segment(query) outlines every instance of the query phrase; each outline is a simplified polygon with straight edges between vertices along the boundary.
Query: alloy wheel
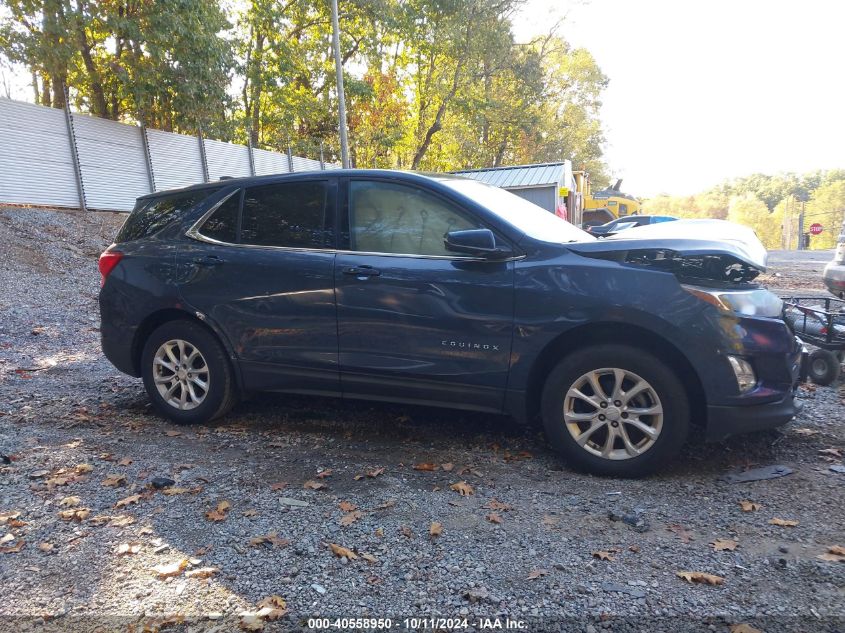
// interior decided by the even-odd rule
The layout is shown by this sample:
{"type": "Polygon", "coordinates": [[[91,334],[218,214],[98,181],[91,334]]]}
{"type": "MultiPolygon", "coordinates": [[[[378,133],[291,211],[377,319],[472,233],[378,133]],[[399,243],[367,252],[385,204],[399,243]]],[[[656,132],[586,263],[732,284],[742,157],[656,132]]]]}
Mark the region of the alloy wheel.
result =
{"type": "Polygon", "coordinates": [[[182,339],[174,339],[161,344],[153,358],[153,377],[157,391],[166,403],[179,410],[189,410],[200,406],[208,394],[209,380],[209,369],[204,357],[194,345],[182,339]]]}
{"type": "Polygon", "coordinates": [[[580,447],[593,455],[610,460],[622,460],[634,458],[646,452],[655,444],[662,430],[664,415],[660,398],[649,382],[633,372],[618,368],[602,368],[586,372],[572,384],[564,399],[564,422],[571,436],[580,447]]]}

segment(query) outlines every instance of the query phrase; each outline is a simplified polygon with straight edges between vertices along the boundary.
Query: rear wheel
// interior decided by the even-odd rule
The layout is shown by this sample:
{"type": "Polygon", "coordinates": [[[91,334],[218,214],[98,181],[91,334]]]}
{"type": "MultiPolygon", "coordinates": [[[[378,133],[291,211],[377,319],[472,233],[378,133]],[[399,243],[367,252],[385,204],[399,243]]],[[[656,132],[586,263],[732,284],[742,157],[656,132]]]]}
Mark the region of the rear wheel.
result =
{"type": "Polygon", "coordinates": [[[231,368],[223,348],[214,336],[200,325],[189,321],[178,320],[163,324],[150,335],[144,347],[141,360],[143,382],[152,402],[158,412],[179,424],[203,423],[224,415],[235,404],[236,396],[231,368]]]}
{"type": "Polygon", "coordinates": [[[577,350],[562,360],[548,376],[543,392],[542,415],[545,429],[551,445],[577,468],[601,475],[632,477],[643,476],[663,466],[678,453],[688,434],[690,413],[686,390],[669,367],[653,355],[633,347],[620,345],[601,345],[577,350]]]}

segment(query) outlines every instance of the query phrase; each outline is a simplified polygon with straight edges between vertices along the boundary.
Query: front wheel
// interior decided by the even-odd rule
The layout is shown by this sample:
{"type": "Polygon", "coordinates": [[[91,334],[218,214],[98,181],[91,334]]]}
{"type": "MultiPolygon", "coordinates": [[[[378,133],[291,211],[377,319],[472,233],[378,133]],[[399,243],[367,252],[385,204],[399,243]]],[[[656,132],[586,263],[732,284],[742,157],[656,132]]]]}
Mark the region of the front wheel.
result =
{"type": "Polygon", "coordinates": [[[156,329],[146,341],[141,358],[142,375],[145,387],[157,411],[177,424],[205,423],[223,415],[235,404],[236,394],[232,372],[223,347],[211,333],[199,324],[183,320],[167,322],[156,329]]]}
{"type": "Polygon", "coordinates": [[[830,385],[837,379],[840,369],[840,357],[829,350],[817,349],[810,354],[809,359],[809,378],[816,384],[824,386],[830,385]]]}
{"type": "Polygon", "coordinates": [[[677,455],[688,434],[690,414],[686,390],[674,373],[663,361],[644,351],[630,346],[607,344],[580,349],[567,356],[555,367],[546,380],[542,397],[542,416],[546,434],[552,446],[577,468],[599,475],[630,477],[643,476],[660,468],[677,455]]]}

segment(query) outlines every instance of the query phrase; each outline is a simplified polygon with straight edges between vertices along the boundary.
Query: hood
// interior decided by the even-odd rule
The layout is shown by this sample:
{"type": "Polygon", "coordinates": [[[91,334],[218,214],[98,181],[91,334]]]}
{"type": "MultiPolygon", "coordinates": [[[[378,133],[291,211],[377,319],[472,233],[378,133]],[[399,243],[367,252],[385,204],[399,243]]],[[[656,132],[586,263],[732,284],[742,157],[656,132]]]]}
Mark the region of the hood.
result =
{"type": "Polygon", "coordinates": [[[567,244],[568,248],[581,255],[659,268],[693,279],[736,282],[750,281],[766,269],[767,251],[753,231],[747,227],[726,221],[725,220],[680,220],[627,229],[604,239],[588,242],[567,244]]]}

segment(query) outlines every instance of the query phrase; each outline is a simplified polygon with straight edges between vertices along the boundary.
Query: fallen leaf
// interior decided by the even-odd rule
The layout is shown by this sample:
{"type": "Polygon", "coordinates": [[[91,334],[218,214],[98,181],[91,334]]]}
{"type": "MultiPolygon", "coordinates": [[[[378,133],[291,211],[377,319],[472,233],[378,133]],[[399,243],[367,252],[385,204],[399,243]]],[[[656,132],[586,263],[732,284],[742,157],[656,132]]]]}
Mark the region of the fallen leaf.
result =
{"type": "Polygon", "coordinates": [[[441,535],[443,530],[442,524],[438,522],[432,522],[430,526],[429,532],[431,537],[436,537],[441,535]]]}
{"type": "Polygon", "coordinates": [[[81,501],[80,497],[76,496],[68,496],[59,501],[59,505],[63,507],[73,507],[79,505],[81,501]]]}
{"type": "Polygon", "coordinates": [[[4,525],[11,520],[17,519],[21,513],[18,511],[11,511],[13,512],[0,513],[0,525],[4,525]]]}
{"type": "Polygon", "coordinates": [[[220,571],[218,567],[204,567],[200,568],[189,570],[185,572],[185,578],[195,578],[202,579],[209,578],[220,571]]]}
{"type": "Polygon", "coordinates": [[[465,481],[461,481],[450,485],[450,489],[457,492],[462,496],[474,495],[474,488],[465,481]]]}
{"type": "Polygon", "coordinates": [[[141,494],[136,494],[127,497],[118,501],[115,505],[115,509],[128,506],[129,505],[138,503],[141,499],[141,494]]]}
{"type": "Polygon", "coordinates": [[[3,545],[7,543],[15,540],[15,536],[11,533],[7,533],[1,538],[0,539],[0,545],[3,545]]]}
{"type": "Polygon", "coordinates": [[[355,511],[357,508],[357,506],[347,501],[343,501],[339,503],[339,507],[342,511],[346,513],[355,511]]]}
{"type": "Polygon", "coordinates": [[[531,580],[539,578],[548,574],[548,570],[542,569],[536,569],[531,571],[528,575],[526,579],[531,580]]]}
{"type": "Polygon", "coordinates": [[[384,535],[384,529],[380,527],[381,528],[377,528],[374,532],[374,535],[379,538],[382,538],[384,535]]]}
{"type": "Polygon", "coordinates": [[[748,512],[757,511],[761,509],[763,505],[748,500],[744,500],[739,502],[743,512],[748,512]]]}
{"type": "Polygon", "coordinates": [[[71,521],[80,522],[86,519],[90,514],[90,510],[87,508],[76,508],[78,509],[73,509],[61,511],[58,513],[60,518],[65,521],[71,521]]]}
{"type": "Polygon", "coordinates": [[[371,554],[367,553],[363,553],[361,556],[363,559],[371,563],[375,563],[379,561],[378,560],[377,558],[371,554]]]}
{"type": "Polygon", "coordinates": [[[265,623],[263,619],[256,614],[245,613],[240,616],[239,625],[242,630],[249,631],[259,631],[263,630],[265,623]]]}
{"type": "Polygon", "coordinates": [[[15,545],[0,547],[0,553],[6,554],[11,553],[18,553],[22,550],[25,545],[25,540],[18,540],[15,545]]]}
{"type": "Polygon", "coordinates": [[[259,607],[258,616],[269,620],[276,620],[283,616],[287,613],[287,608],[286,601],[281,597],[276,595],[265,598],[256,604],[259,607]]]}
{"type": "Polygon", "coordinates": [[[340,524],[345,527],[351,525],[358,520],[363,516],[361,512],[356,510],[348,513],[344,515],[341,519],[340,524]]]}
{"type": "Polygon", "coordinates": [[[591,551],[593,557],[601,560],[613,562],[614,559],[610,552],[606,551],[591,551]]]}
{"type": "Polygon", "coordinates": [[[842,448],[827,448],[825,449],[821,449],[817,452],[822,455],[831,456],[837,458],[843,458],[842,448]]]}
{"type": "Polygon", "coordinates": [[[437,470],[438,466],[433,463],[418,463],[413,466],[413,470],[424,471],[433,471],[437,470]]]}
{"type": "Polygon", "coordinates": [[[745,623],[741,623],[739,624],[731,625],[729,629],[730,633],[763,633],[763,631],[745,623]]]}
{"type": "Polygon", "coordinates": [[[196,494],[202,491],[202,487],[189,488],[170,486],[172,487],[163,488],[160,492],[165,495],[170,496],[185,494],[196,494]]]}
{"type": "Polygon", "coordinates": [[[137,554],[140,550],[141,546],[138,544],[121,543],[118,547],[117,552],[118,556],[122,555],[137,554]]]}
{"type": "Polygon", "coordinates": [[[109,527],[124,527],[135,523],[134,517],[127,515],[120,515],[116,517],[107,517],[109,527]]]}
{"type": "Polygon", "coordinates": [[[329,544],[332,553],[339,557],[344,558],[351,560],[357,559],[358,557],[353,551],[345,547],[332,543],[329,544]]]}
{"type": "Polygon", "coordinates": [[[452,471],[454,467],[454,463],[448,462],[450,463],[445,463],[440,466],[443,471],[450,472],[452,471]]]}
{"type": "Polygon", "coordinates": [[[845,555],[841,555],[828,552],[817,556],[816,558],[826,562],[845,562],[845,555]]]}
{"type": "Polygon", "coordinates": [[[828,551],[829,553],[837,555],[845,556],[845,547],[844,547],[836,545],[828,547],[828,551]]]}
{"type": "Polygon", "coordinates": [[[409,527],[405,526],[401,526],[400,529],[400,533],[407,538],[411,538],[413,537],[413,533],[411,529],[409,527]]]}
{"type": "Polygon", "coordinates": [[[266,535],[251,538],[248,544],[252,547],[257,547],[264,544],[269,544],[275,547],[284,547],[290,544],[289,540],[278,537],[277,532],[271,532],[266,535]]]}
{"type": "Polygon", "coordinates": [[[50,553],[54,551],[55,545],[47,542],[43,542],[38,545],[39,550],[45,553],[50,553]]]}
{"type": "Polygon", "coordinates": [[[169,437],[177,437],[182,435],[182,432],[177,430],[167,430],[166,432],[165,430],[165,435],[169,437]]]}
{"type": "Polygon", "coordinates": [[[356,474],[353,478],[355,481],[359,481],[365,478],[365,475],[360,474],[356,474]]]}
{"type": "Polygon", "coordinates": [[[513,509],[510,505],[501,502],[494,498],[489,501],[481,507],[487,509],[499,511],[509,511],[513,509]]]}
{"type": "Polygon", "coordinates": [[[89,473],[93,471],[93,466],[87,463],[83,463],[76,466],[75,470],[77,474],[85,474],[89,473]]]}
{"type": "Polygon", "coordinates": [[[248,509],[242,513],[242,516],[247,517],[251,517],[256,516],[259,514],[257,510],[253,509],[248,509]]]}
{"type": "Polygon", "coordinates": [[[640,552],[640,548],[638,545],[634,544],[629,546],[628,550],[634,553],[638,553],[640,552]]]}
{"type": "Polygon", "coordinates": [[[794,527],[800,524],[798,520],[787,520],[779,518],[773,518],[768,522],[773,525],[785,527],[794,527]]]}
{"type": "Polygon", "coordinates": [[[273,483],[270,487],[272,491],[276,491],[281,490],[287,487],[288,483],[289,482],[278,482],[277,483],[273,483]]]}
{"type": "Polygon", "coordinates": [[[379,468],[371,469],[366,472],[366,476],[370,478],[375,478],[382,475],[385,471],[384,466],[379,468]]]}
{"type": "Polygon", "coordinates": [[[501,524],[502,520],[501,516],[495,513],[489,513],[491,514],[487,514],[485,518],[490,522],[496,524],[501,524]]]}
{"type": "Polygon", "coordinates": [[[308,480],[303,485],[304,488],[314,490],[316,491],[326,489],[327,485],[324,483],[313,480],[308,480]]]}
{"type": "Polygon", "coordinates": [[[696,583],[714,585],[720,585],[724,583],[724,578],[714,575],[702,572],[686,571],[680,571],[675,574],[680,578],[692,584],[696,583]]]}
{"type": "Polygon", "coordinates": [[[132,464],[133,460],[132,459],[127,457],[128,458],[123,458],[117,462],[119,466],[128,466],[132,464]]]}
{"type": "Polygon", "coordinates": [[[332,469],[326,469],[321,471],[316,474],[316,478],[321,479],[327,478],[331,476],[333,471],[332,469]]]}
{"type": "Polygon", "coordinates": [[[738,546],[738,542],[734,540],[728,539],[715,539],[711,544],[715,552],[716,551],[734,551],[738,546]]]}
{"type": "Polygon", "coordinates": [[[182,559],[178,561],[167,565],[158,566],[152,569],[158,575],[159,579],[163,579],[180,575],[189,565],[190,563],[188,559],[182,559]]]}
{"type": "Polygon", "coordinates": [[[109,475],[101,482],[103,486],[114,487],[126,485],[127,481],[125,475],[109,475]]]}

